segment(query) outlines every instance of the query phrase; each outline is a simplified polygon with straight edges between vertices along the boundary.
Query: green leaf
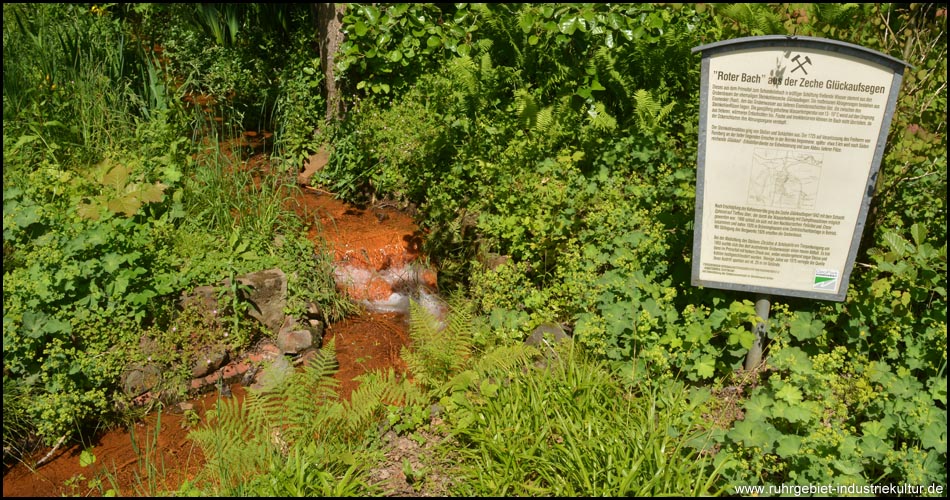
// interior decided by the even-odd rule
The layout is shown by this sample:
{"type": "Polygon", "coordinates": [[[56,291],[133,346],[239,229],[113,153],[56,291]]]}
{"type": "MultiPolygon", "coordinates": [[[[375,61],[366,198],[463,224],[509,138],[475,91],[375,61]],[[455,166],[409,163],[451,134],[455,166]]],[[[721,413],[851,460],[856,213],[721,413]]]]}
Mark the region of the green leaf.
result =
{"type": "Polygon", "coordinates": [[[118,192],[124,192],[128,182],[129,175],[129,171],[127,167],[121,164],[117,164],[106,173],[101,182],[105,186],[111,187],[118,192]]]}
{"type": "Polygon", "coordinates": [[[932,449],[939,453],[944,454],[947,450],[947,426],[946,417],[944,413],[944,418],[942,422],[934,421],[930,422],[924,429],[920,437],[922,446],[926,449],[932,449]]]}
{"type": "Polygon", "coordinates": [[[872,459],[880,459],[886,456],[890,452],[892,451],[890,446],[880,437],[871,435],[867,435],[859,438],[859,443],[862,455],[872,459]]]}
{"type": "Polygon", "coordinates": [[[33,142],[39,139],[39,136],[35,135],[24,135],[19,138],[17,142],[11,148],[14,152],[25,144],[33,142]]]}
{"type": "Polygon", "coordinates": [[[811,405],[799,404],[790,405],[782,401],[776,401],[773,406],[773,412],[774,416],[784,419],[792,423],[807,422],[812,416],[811,405]]]}
{"type": "Polygon", "coordinates": [[[695,370],[700,378],[708,378],[712,377],[715,373],[715,359],[710,355],[705,355],[695,366],[695,370]]]}
{"type": "Polygon", "coordinates": [[[947,377],[932,377],[929,382],[930,388],[930,394],[932,399],[941,403],[946,407],[947,401],[947,377]]]}
{"type": "Polygon", "coordinates": [[[86,467],[96,462],[96,457],[94,453],[89,449],[83,449],[80,455],[79,462],[80,467],[86,467]]]}
{"type": "Polygon", "coordinates": [[[787,402],[791,405],[799,404],[803,398],[801,391],[796,387],[787,383],[775,393],[776,398],[781,399],[787,402]]]}
{"type": "Polygon", "coordinates": [[[926,242],[927,235],[927,231],[926,226],[919,223],[914,223],[910,229],[911,235],[913,239],[916,246],[920,246],[926,242]]]}
{"type": "Polygon", "coordinates": [[[893,232],[889,232],[884,235],[885,241],[891,249],[901,257],[907,256],[911,244],[908,242],[899,235],[893,232]]]}
{"type": "Polygon", "coordinates": [[[560,32],[571,36],[580,25],[581,20],[577,16],[572,16],[572,17],[564,19],[558,24],[558,28],[560,32]]]}
{"type": "Polygon", "coordinates": [[[777,440],[777,446],[775,452],[778,455],[783,458],[788,458],[797,455],[800,451],[802,439],[800,436],[794,435],[784,435],[777,440]]]}
{"type": "Polygon", "coordinates": [[[126,260],[124,256],[118,254],[113,252],[108,254],[103,257],[103,270],[110,274],[115,272],[126,260]]]}
{"type": "Polygon", "coordinates": [[[813,320],[812,313],[803,312],[799,312],[790,325],[790,333],[797,339],[801,341],[815,338],[821,335],[824,330],[824,325],[821,321],[813,320]]]}
{"type": "Polygon", "coordinates": [[[834,465],[842,474],[851,475],[859,475],[864,471],[863,466],[859,463],[854,463],[854,462],[842,459],[834,460],[834,465]]]}
{"type": "Polygon", "coordinates": [[[151,203],[162,202],[164,195],[164,191],[167,186],[159,182],[145,187],[144,187],[139,191],[138,198],[145,203],[151,203]]]}
{"type": "Polygon", "coordinates": [[[780,437],[781,433],[770,424],[766,422],[762,421],[753,422],[747,419],[735,423],[734,428],[726,434],[733,441],[742,443],[746,448],[759,447],[767,453],[772,451],[776,439],[780,437]]]}

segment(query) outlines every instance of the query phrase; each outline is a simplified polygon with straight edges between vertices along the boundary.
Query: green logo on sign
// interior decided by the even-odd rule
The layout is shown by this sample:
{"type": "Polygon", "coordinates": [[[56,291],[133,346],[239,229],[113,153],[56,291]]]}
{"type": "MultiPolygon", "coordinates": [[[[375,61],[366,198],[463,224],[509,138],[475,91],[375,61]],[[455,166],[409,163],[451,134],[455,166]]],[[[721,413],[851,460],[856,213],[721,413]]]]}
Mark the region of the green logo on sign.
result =
{"type": "Polygon", "coordinates": [[[837,287],[839,273],[835,270],[821,269],[816,269],[814,277],[813,289],[828,290],[834,291],[837,287]]]}

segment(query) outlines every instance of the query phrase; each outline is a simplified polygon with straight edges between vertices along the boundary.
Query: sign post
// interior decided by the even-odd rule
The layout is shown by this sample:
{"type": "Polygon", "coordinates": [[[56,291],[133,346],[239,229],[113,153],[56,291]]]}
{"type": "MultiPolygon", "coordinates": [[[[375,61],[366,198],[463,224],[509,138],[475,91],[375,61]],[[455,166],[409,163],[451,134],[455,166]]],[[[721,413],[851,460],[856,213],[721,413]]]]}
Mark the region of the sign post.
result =
{"type": "Polygon", "coordinates": [[[844,301],[874,189],[906,62],[857,45],[822,38],[773,35],[734,39],[693,48],[702,53],[697,190],[691,285],[751,292],[761,296],[780,295],[837,301],[844,301]]]}

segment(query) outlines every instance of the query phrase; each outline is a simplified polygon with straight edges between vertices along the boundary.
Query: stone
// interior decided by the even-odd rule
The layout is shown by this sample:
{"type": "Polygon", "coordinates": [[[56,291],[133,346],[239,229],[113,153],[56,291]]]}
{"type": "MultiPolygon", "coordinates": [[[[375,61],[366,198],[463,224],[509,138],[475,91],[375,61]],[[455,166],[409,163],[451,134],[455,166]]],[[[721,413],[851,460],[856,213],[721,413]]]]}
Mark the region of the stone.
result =
{"type": "Polygon", "coordinates": [[[296,354],[313,347],[313,335],[308,329],[295,329],[297,330],[283,331],[278,335],[277,344],[283,353],[290,354],[296,354]]]}
{"type": "Polygon", "coordinates": [[[134,366],[125,373],[122,378],[122,386],[126,395],[134,398],[147,392],[156,387],[161,380],[161,370],[158,365],[151,363],[143,366],[139,365],[134,366]]]}
{"type": "Polygon", "coordinates": [[[218,369],[227,361],[228,357],[227,349],[222,346],[218,346],[207,351],[200,355],[192,367],[192,378],[200,378],[218,369]]]}
{"type": "MultiPolygon", "coordinates": [[[[245,297],[253,305],[249,310],[249,314],[275,333],[279,332],[285,318],[284,310],[287,302],[287,276],[282,270],[276,268],[243,275],[237,278],[238,282],[250,288],[245,297]]],[[[225,285],[231,284],[226,280],[225,285]]]]}
{"type": "Polygon", "coordinates": [[[555,349],[555,344],[571,340],[571,338],[562,326],[556,323],[548,322],[540,325],[534,329],[529,337],[524,342],[528,345],[539,348],[547,359],[553,359],[557,357],[555,349]]]}

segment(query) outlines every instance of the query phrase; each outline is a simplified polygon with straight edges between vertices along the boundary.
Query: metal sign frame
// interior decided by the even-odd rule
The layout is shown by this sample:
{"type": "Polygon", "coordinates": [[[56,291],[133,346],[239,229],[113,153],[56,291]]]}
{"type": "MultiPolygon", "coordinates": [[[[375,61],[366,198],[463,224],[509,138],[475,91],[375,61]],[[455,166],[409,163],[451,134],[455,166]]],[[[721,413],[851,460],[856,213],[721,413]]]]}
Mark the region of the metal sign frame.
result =
{"type": "MultiPolygon", "coordinates": [[[[904,69],[912,66],[900,60],[854,44],[822,38],[798,36],[769,35],[726,40],[693,48],[692,53],[702,52],[702,76],[700,96],[700,111],[696,197],[692,271],[692,285],[705,287],[826,300],[845,301],[849,281],[865,224],[867,215],[874,192],[890,126],[901,84],[904,69]],[[788,53],[797,49],[801,49],[862,62],[874,66],[876,70],[889,70],[893,73],[880,127],[873,154],[861,204],[851,236],[851,241],[844,268],[836,279],[840,279],[836,292],[809,291],[797,289],[732,282],[728,278],[720,280],[700,279],[703,233],[703,222],[705,206],[707,145],[710,130],[708,120],[710,101],[711,58],[740,51],[765,50],[788,53]]],[[[808,57],[794,62],[801,64],[808,57]]],[[[817,268],[815,282],[819,281],[817,268]]]]}

